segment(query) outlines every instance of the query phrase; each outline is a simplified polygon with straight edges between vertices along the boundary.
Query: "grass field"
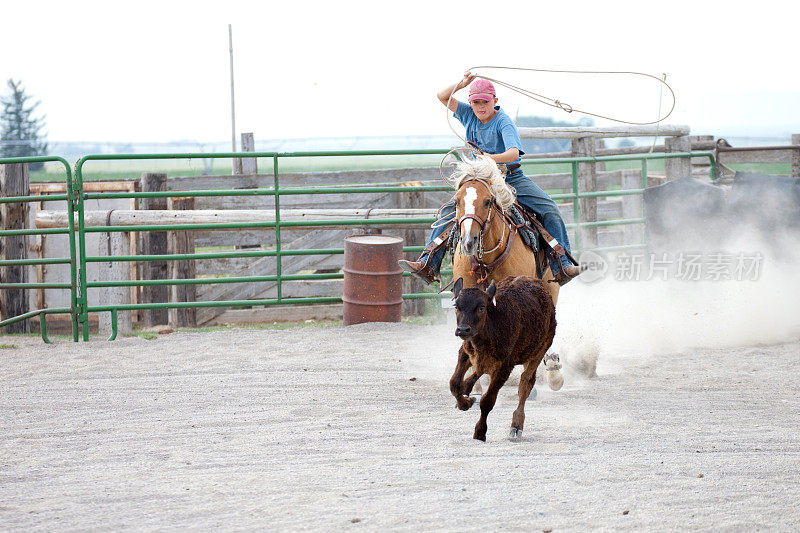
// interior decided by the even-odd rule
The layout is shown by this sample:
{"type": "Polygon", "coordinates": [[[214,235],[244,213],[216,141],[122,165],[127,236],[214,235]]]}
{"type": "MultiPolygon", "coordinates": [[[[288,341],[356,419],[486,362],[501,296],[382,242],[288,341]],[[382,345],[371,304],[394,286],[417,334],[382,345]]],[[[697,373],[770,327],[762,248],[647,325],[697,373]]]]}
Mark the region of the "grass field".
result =
{"type": "MultiPolygon", "coordinates": [[[[138,179],[143,172],[164,172],[171,176],[228,175],[232,174],[231,159],[174,159],[158,160],[147,160],[90,161],[85,164],[82,170],[84,181],[138,179]]],[[[440,165],[441,155],[410,155],[408,156],[367,156],[296,158],[279,158],[279,173],[298,172],[316,172],[346,170],[372,170],[376,169],[432,167],[440,165]]],[[[31,180],[35,182],[46,182],[63,181],[65,177],[63,165],[56,163],[47,163],[44,169],[31,173],[31,180]]],[[[274,167],[273,160],[269,158],[258,158],[257,165],[260,174],[272,175],[274,167]]]]}
{"type": "MultiPolygon", "coordinates": [[[[186,160],[171,160],[90,161],[83,167],[83,181],[115,180],[134,180],[139,178],[143,172],[164,172],[171,176],[231,175],[230,160],[222,159],[186,160]]],[[[336,171],[341,170],[366,170],[400,168],[418,168],[439,166],[441,156],[412,155],[408,156],[372,156],[293,158],[279,159],[279,173],[336,171]]],[[[734,164],[726,166],[734,170],[787,176],[792,171],[788,163],[765,163],[761,164],[734,164]]],[[[64,167],[56,163],[48,163],[43,170],[31,172],[31,182],[60,182],[65,180],[64,167]]],[[[567,173],[571,171],[571,164],[553,163],[538,164],[524,163],[523,170],[528,175],[567,173]]],[[[606,161],[606,170],[640,169],[642,164],[638,161],[606,161]]],[[[273,173],[273,160],[261,157],[258,161],[259,173],[269,175],[273,173]]],[[[648,161],[648,172],[663,173],[665,165],[663,160],[648,161]]]]}

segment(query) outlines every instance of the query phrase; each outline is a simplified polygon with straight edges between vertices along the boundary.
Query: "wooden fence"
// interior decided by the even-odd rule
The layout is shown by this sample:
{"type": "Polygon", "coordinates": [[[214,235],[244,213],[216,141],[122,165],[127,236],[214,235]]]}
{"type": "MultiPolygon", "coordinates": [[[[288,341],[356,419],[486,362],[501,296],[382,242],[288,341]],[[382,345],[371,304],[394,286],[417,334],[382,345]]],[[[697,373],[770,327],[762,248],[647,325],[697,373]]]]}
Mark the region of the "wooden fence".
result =
{"type": "MultiPolygon", "coordinates": [[[[245,276],[275,275],[277,269],[275,257],[249,258],[242,257],[230,259],[202,259],[192,262],[173,261],[161,267],[146,263],[89,263],[89,280],[116,279],[245,276]]],[[[449,198],[450,192],[409,192],[329,195],[290,195],[281,197],[281,213],[360,208],[370,210],[393,209],[422,209],[431,214],[449,198]]],[[[192,210],[244,210],[265,214],[274,210],[274,196],[249,196],[245,197],[198,197],[189,202],[174,199],[166,205],[139,203],[130,199],[87,202],[86,210],[102,213],[96,225],[118,224],[121,216],[143,208],[176,210],[176,216],[192,217],[192,210]]],[[[148,302],[152,297],[180,301],[195,299],[199,301],[238,300],[277,297],[277,284],[267,282],[199,285],[179,294],[178,288],[170,287],[166,295],[148,296],[143,288],[89,289],[89,302],[148,302]]],[[[331,317],[341,314],[341,306],[333,305],[311,309],[283,308],[238,309],[202,308],[194,312],[146,319],[148,311],[129,317],[129,321],[142,323],[211,324],[331,317]]],[[[441,184],[438,168],[408,168],[398,169],[280,174],[281,188],[381,184],[441,184]]],[[[170,177],[155,181],[150,174],[137,181],[86,182],[84,190],[100,191],[240,189],[273,187],[273,175],[251,175],[170,177]]],[[[204,249],[270,247],[275,245],[274,231],[237,230],[217,231],[169,232],[162,253],[190,253],[204,249]]],[[[573,139],[571,153],[538,155],[534,157],[612,155],[601,143],[604,137],[624,136],[621,129],[578,128],[544,132],[521,128],[522,137],[563,135],[573,139]]],[[[641,188],[640,170],[605,170],[600,163],[579,164],[579,186],[582,191],[641,188]]],[[[581,221],[595,221],[642,217],[642,200],[640,195],[581,200],[581,221]]],[[[365,229],[281,229],[282,250],[341,247],[345,236],[365,229]]],[[[114,238],[102,233],[87,233],[88,255],[139,254],[150,250],[146,236],[133,231],[114,238]]],[[[580,236],[583,248],[616,246],[643,243],[643,229],[639,224],[588,229],[580,236]]],[[[342,255],[290,256],[282,257],[282,273],[333,272],[342,268],[342,255]]],[[[333,296],[342,294],[342,280],[282,282],[283,297],[333,296]]],[[[43,195],[42,202],[31,204],[28,226],[36,219],[43,226],[63,208],[63,203],[47,202],[46,195],[63,191],[63,184],[31,184],[29,193],[43,195]]],[[[707,175],[707,166],[700,159],[667,161],[665,173],[648,172],[648,185],[658,184],[678,177],[707,175]]],[[[660,131],[672,134],[660,148],[666,152],[708,150],[716,143],[712,137],[688,137],[688,127],[660,131]]],[[[725,153],[723,161],[792,161],[792,174],[800,177],[800,151],[788,148],[784,151],[725,153]]],[[[49,235],[27,243],[31,251],[41,257],[63,257],[68,254],[64,235],[49,235]]],[[[30,308],[69,306],[67,290],[38,289],[27,291],[30,308]]],[[[43,265],[27,267],[28,280],[54,283],[70,279],[67,265],[43,265]]],[[[563,173],[532,176],[535,182],[550,193],[572,192],[572,174],[563,173]]],[[[423,245],[428,231],[421,227],[383,229],[383,233],[403,236],[407,245],[423,245]]],[[[565,221],[573,222],[572,202],[559,204],[565,221]]],[[[419,312],[420,302],[407,303],[407,312],[419,312]]],[[[800,134],[792,137],[793,144],[800,145],[800,134]]],[[[633,149],[621,149],[612,153],[626,153],[633,149]]],[[[569,233],[574,243],[574,230],[569,233]]]]}

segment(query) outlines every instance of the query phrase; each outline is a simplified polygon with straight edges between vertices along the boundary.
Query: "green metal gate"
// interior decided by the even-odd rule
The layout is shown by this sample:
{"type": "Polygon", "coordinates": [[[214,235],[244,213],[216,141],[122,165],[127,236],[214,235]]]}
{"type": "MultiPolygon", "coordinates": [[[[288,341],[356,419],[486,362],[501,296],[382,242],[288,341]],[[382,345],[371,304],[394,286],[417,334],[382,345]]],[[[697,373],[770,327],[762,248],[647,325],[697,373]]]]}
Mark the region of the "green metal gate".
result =
{"type": "MultiPolygon", "coordinates": [[[[0,327],[38,316],[42,338],[47,343],[46,315],[51,314],[70,314],[74,341],[89,340],[89,313],[110,312],[112,325],[112,341],[117,335],[117,312],[127,310],[177,308],[220,307],[289,304],[340,303],[342,297],[284,298],[281,291],[282,281],[303,280],[340,279],[343,274],[282,274],[280,258],[293,255],[320,255],[343,254],[343,248],[296,250],[281,250],[281,229],[296,226],[359,226],[434,222],[432,218],[389,220],[346,219],[296,222],[280,220],[280,197],[288,195],[391,193],[418,191],[448,191],[449,186],[384,186],[280,188],[279,161],[284,158],[431,155],[444,154],[446,150],[397,150],[387,151],[201,153],[87,155],[75,164],[74,177],[66,160],[59,157],[0,158],[0,164],[44,162],[59,162],[65,166],[67,194],[0,198],[0,203],[51,201],[66,201],[68,228],[0,230],[0,236],[66,234],[69,240],[70,257],[15,260],[0,259],[0,266],[70,264],[70,283],[0,283],[0,289],[70,289],[70,308],[39,309],[14,317],[3,317],[0,327]],[[272,188],[179,191],[90,193],[83,190],[83,168],[88,161],[244,158],[270,158],[273,164],[274,183],[272,188]],[[275,222],[253,223],[169,224],[87,227],[84,220],[86,200],[175,197],[248,196],[274,196],[275,222]],[[94,232],[112,232],[228,229],[273,228],[276,238],[276,250],[153,255],[93,256],[86,253],[86,234],[94,232]],[[275,276],[261,276],[156,280],[87,281],[87,263],[97,262],[190,260],[234,257],[275,257],[277,268],[275,276]],[[101,287],[258,282],[273,281],[277,283],[277,299],[93,305],[89,300],[87,289],[101,287]]],[[[710,160],[712,180],[717,174],[712,152],[684,152],[679,153],[530,160],[525,160],[526,164],[570,164],[572,172],[572,193],[553,195],[553,200],[572,201],[574,221],[566,226],[576,230],[575,252],[580,249],[577,228],[644,223],[644,218],[594,222],[580,222],[579,199],[586,198],[641,195],[646,187],[648,161],[675,158],[706,157],[710,160]],[[642,188],[624,190],[580,192],[578,184],[578,164],[606,161],[641,161],[642,188]]],[[[442,295],[428,293],[403,294],[403,299],[438,298],[442,295]]],[[[596,250],[603,251],[644,248],[644,243],[596,250]]],[[[420,252],[423,246],[406,246],[403,252],[420,252]]]]}

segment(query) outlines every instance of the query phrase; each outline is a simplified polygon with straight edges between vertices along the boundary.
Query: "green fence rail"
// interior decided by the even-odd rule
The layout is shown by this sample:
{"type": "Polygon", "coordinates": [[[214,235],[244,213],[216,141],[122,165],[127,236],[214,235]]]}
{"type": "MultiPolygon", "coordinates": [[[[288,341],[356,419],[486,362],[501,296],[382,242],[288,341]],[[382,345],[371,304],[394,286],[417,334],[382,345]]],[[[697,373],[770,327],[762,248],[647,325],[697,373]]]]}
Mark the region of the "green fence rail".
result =
{"type": "MultiPolygon", "coordinates": [[[[69,239],[70,257],[0,261],[0,266],[27,265],[70,264],[70,283],[48,283],[0,284],[0,289],[70,289],[71,308],[40,309],[1,321],[0,327],[39,316],[43,341],[48,342],[45,317],[49,314],[71,314],[73,341],[89,340],[89,313],[111,312],[112,340],[117,336],[117,312],[128,310],[215,307],[235,307],[259,305],[341,303],[341,297],[287,298],[282,296],[282,281],[340,279],[344,274],[283,274],[280,259],[287,256],[343,254],[343,248],[282,250],[280,228],[326,226],[358,226],[418,223],[425,224],[433,222],[434,218],[409,218],[401,220],[379,220],[347,219],[295,222],[281,221],[280,197],[291,195],[393,193],[420,191],[448,191],[449,186],[387,186],[282,188],[280,183],[279,160],[285,158],[438,155],[445,154],[446,150],[394,150],[380,151],[202,153],[87,155],[77,161],[73,175],[65,159],[58,157],[41,157],[0,159],[0,164],[56,161],[65,165],[67,194],[0,198],[0,203],[17,202],[66,201],[69,228],[55,228],[0,231],[0,236],[66,234],[69,239]],[[246,158],[271,158],[274,178],[273,188],[178,191],[83,193],[84,166],[91,161],[246,158]],[[221,196],[274,196],[275,222],[243,223],[164,224],[87,227],[85,221],[85,200],[173,197],[217,197],[221,196]],[[95,232],[110,233],[114,232],[243,229],[273,229],[277,243],[274,250],[174,254],[113,256],[91,256],[86,253],[86,234],[95,232]],[[276,275],[261,276],[150,280],[88,281],[87,264],[95,262],[139,262],[173,260],[190,260],[237,257],[276,257],[276,275]],[[88,297],[89,288],[260,282],[277,283],[277,297],[272,299],[92,305],[88,297]]],[[[579,228],[645,223],[644,218],[591,222],[580,222],[580,199],[642,194],[647,185],[647,161],[675,158],[706,157],[710,160],[712,181],[716,176],[716,165],[712,152],[683,152],[621,156],[583,157],[524,161],[524,165],[553,164],[571,165],[573,192],[552,195],[553,200],[572,201],[574,221],[566,226],[575,230],[574,252],[580,249],[579,228]],[[642,188],[610,191],[579,191],[578,164],[611,161],[641,161],[642,188]]],[[[645,247],[643,243],[594,249],[598,251],[626,250],[645,247]]],[[[403,294],[406,300],[443,297],[434,293],[403,294]]],[[[420,252],[423,246],[405,246],[403,252],[420,252]]]]}
{"type": "MultiPolygon", "coordinates": [[[[89,161],[188,159],[203,158],[272,158],[274,180],[272,188],[252,189],[114,193],[95,193],[82,195],[81,200],[115,198],[254,196],[273,196],[275,200],[275,222],[255,223],[158,224],[132,226],[108,226],[89,228],[85,226],[83,206],[78,210],[79,284],[86,289],[94,287],[165,285],[189,285],[275,281],[277,285],[277,299],[234,300],[210,302],[178,302],[155,304],[134,304],[110,306],[91,306],[86,291],[78,295],[79,314],[78,321],[81,325],[84,339],[88,339],[88,314],[96,312],[112,311],[112,339],[117,335],[114,310],[214,307],[231,307],[261,305],[339,303],[342,297],[284,298],[282,292],[282,281],[305,280],[342,279],[342,274],[283,275],[281,258],[290,255],[329,255],[340,250],[318,250],[282,251],[280,228],[327,226],[366,226],[433,222],[434,218],[413,218],[393,221],[381,220],[345,219],[319,221],[285,222],[280,219],[280,197],[286,195],[315,194],[364,194],[369,193],[449,190],[448,186],[394,187],[339,187],[281,188],[279,162],[281,158],[435,155],[445,154],[446,150],[395,151],[313,152],[278,153],[273,152],[144,154],[128,155],[92,155],[81,158],[75,165],[76,182],[82,189],[84,165],[89,161]],[[110,262],[108,257],[85,255],[85,234],[91,232],[104,232],[246,229],[274,229],[276,238],[276,250],[247,254],[252,257],[276,257],[276,276],[252,276],[232,278],[210,278],[175,280],[138,280],[115,282],[87,282],[85,265],[89,262],[110,262]]],[[[209,254],[164,254],[166,255],[115,257],[110,261],[130,261],[195,260],[209,254]]],[[[421,247],[403,247],[406,252],[421,251],[421,247]]],[[[230,253],[228,257],[245,257],[240,253],[230,253]]],[[[421,294],[417,297],[440,297],[434,294],[421,294]]]]}
{"type": "Polygon", "coordinates": [[[0,268],[9,266],[70,264],[70,284],[36,283],[15,284],[11,283],[0,283],[0,289],[31,288],[70,289],[70,308],[39,309],[14,317],[5,317],[0,323],[0,328],[35,316],[39,317],[41,335],[43,340],[49,344],[46,327],[46,314],[69,314],[71,318],[73,341],[79,340],[77,319],[79,315],[78,296],[78,268],[76,260],[76,234],[74,224],[74,209],[80,194],[80,187],[76,188],[69,163],[63,157],[51,156],[0,158],[0,164],[36,163],[55,162],[63,164],[65,171],[66,194],[44,195],[40,196],[0,197],[0,203],[27,203],[45,201],[65,201],[68,220],[68,229],[0,230],[0,238],[23,235],[41,235],[64,234],[68,236],[70,258],[19,259],[11,260],[0,258],[0,268]]]}

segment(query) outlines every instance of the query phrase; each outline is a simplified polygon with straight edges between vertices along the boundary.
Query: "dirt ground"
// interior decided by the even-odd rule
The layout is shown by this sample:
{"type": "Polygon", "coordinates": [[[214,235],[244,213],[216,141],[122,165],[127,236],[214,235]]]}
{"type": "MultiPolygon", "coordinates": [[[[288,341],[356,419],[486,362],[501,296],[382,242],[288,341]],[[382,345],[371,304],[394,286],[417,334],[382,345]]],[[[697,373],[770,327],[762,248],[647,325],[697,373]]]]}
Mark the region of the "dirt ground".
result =
{"type": "Polygon", "coordinates": [[[171,334],[152,340],[136,338],[49,346],[34,338],[2,337],[0,342],[19,346],[0,350],[0,530],[204,529],[526,531],[616,529],[797,530],[800,526],[800,342],[599,360],[597,377],[588,379],[567,370],[567,384],[558,393],[537,385],[538,398],[527,403],[526,428],[521,442],[507,440],[516,387],[506,385],[491,416],[486,444],[471,438],[478,411],[457,412],[447,386],[458,344],[451,325],[372,324],[344,327],[171,334]]]}

